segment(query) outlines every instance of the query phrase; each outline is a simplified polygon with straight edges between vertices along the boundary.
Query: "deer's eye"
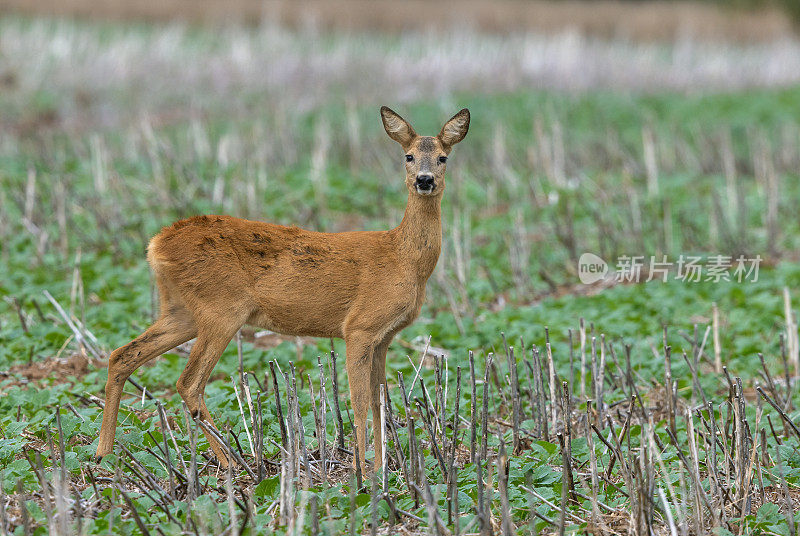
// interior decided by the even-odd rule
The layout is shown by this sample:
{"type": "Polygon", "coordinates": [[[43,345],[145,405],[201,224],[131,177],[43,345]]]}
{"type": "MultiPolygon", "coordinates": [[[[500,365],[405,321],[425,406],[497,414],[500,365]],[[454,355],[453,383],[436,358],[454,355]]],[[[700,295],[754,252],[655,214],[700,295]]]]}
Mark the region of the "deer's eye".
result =
{"type": "Polygon", "coordinates": [[[447,162],[447,157],[445,156],[440,156],[438,159],[439,163],[441,163],[443,164],[447,162]]]}
{"type": "Polygon", "coordinates": [[[410,154],[406,154],[405,157],[406,162],[413,162],[414,160],[414,156],[410,154]]]}

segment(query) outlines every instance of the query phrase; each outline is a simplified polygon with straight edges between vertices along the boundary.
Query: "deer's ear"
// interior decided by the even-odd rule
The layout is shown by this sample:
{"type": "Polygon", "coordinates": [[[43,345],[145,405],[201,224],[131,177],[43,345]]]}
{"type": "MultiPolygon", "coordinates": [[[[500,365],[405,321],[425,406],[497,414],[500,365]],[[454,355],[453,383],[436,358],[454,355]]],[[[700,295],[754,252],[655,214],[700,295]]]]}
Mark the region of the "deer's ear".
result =
{"type": "Polygon", "coordinates": [[[464,108],[446,122],[438,136],[445,146],[451,146],[461,141],[466,135],[469,129],[470,117],[469,109],[464,108]]]}
{"type": "Polygon", "coordinates": [[[386,106],[382,106],[380,110],[383,124],[386,131],[389,136],[400,144],[405,148],[409,147],[411,143],[417,135],[411,125],[395,112],[386,106]]]}

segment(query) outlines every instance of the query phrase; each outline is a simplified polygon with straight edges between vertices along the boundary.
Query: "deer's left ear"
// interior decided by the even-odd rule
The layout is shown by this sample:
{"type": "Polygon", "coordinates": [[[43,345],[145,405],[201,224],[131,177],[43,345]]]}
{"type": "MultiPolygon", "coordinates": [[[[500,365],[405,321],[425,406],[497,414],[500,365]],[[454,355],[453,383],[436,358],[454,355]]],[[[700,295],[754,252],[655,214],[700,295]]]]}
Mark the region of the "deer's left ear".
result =
{"type": "Polygon", "coordinates": [[[470,117],[469,109],[464,108],[446,122],[438,136],[444,145],[451,146],[461,141],[466,135],[469,129],[470,117]]]}
{"type": "Polygon", "coordinates": [[[388,135],[406,149],[410,146],[414,139],[417,135],[412,126],[398,114],[386,106],[382,106],[380,110],[384,127],[388,135]]]}

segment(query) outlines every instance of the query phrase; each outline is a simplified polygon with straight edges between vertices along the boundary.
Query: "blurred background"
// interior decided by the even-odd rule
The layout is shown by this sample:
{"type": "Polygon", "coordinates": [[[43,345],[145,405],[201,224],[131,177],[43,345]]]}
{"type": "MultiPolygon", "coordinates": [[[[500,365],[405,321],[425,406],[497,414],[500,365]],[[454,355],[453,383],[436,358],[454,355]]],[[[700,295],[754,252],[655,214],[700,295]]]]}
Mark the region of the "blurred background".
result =
{"type": "Polygon", "coordinates": [[[788,201],[798,186],[783,176],[795,173],[798,165],[797,82],[800,77],[797,3],[790,0],[743,0],[732,2],[607,1],[391,2],[360,0],[277,2],[203,0],[196,1],[35,2],[0,0],[0,138],[3,257],[12,267],[71,264],[77,251],[143,267],[146,239],[173,219],[201,212],[219,212],[331,230],[383,228],[399,221],[405,201],[397,150],[381,130],[377,110],[382,103],[392,106],[425,132],[436,133],[442,120],[464,105],[474,109],[470,140],[456,151],[446,206],[447,244],[434,284],[462,312],[499,296],[523,302],[574,281],[574,263],[583,250],[611,257],[632,249],[643,254],[688,252],[770,253],[770,261],[796,249],[796,217],[788,201]]]}
{"type": "MultiPolygon", "coordinates": [[[[94,319],[110,349],[124,342],[155,313],[144,251],[149,237],[176,219],[200,213],[222,213],[322,230],[384,229],[398,224],[405,205],[401,154],[381,129],[377,107],[389,104],[425,133],[434,133],[458,108],[470,107],[473,119],[469,137],[453,154],[445,204],[445,247],[429,286],[428,321],[444,313],[447,328],[472,337],[483,312],[589,290],[577,286],[577,258],[586,251],[611,261],[621,255],[762,255],[766,267],[797,258],[800,145],[800,45],[796,1],[760,0],[729,2],[610,1],[392,2],[357,0],[281,2],[241,0],[66,2],[0,1],[0,232],[4,278],[0,283],[11,317],[28,314],[20,303],[46,289],[69,297],[69,310],[94,319]]],[[[32,351],[46,352],[47,344],[37,340],[32,351]]]]}
{"type": "Polygon", "coordinates": [[[620,255],[762,255],[765,267],[796,258],[798,249],[797,178],[800,161],[800,44],[795,1],[759,0],[730,2],[610,1],[392,2],[357,0],[283,2],[246,0],[66,2],[0,1],[0,219],[2,286],[10,317],[28,314],[18,304],[44,290],[69,296],[69,310],[94,319],[110,349],[124,342],[153,315],[152,284],[143,254],[149,237],[176,219],[200,213],[222,213],[322,230],[384,229],[398,224],[405,205],[401,154],[381,129],[377,107],[389,104],[425,133],[435,133],[455,111],[468,105],[473,117],[469,137],[453,154],[445,204],[445,245],[428,293],[425,318],[449,318],[439,329],[473,337],[483,312],[536,303],[547,296],[591,292],[577,285],[577,258],[588,251],[612,262],[620,255]]]}
{"type": "MultiPolygon", "coordinates": [[[[444,205],[444,245],[420,319],[398,337],[390,350],[388,378],[416,373],[411,363],[427,343],[465,368],[468,349],[484,356],[519,338],[542,346],[548,325],[559,375],[576,380],[568,359],[577,327],[633,346],[633,369],[644,390],[665,370],[656,348],[667,342],[696,356],[694,370],[675,358],[673,373],[685,397],[692,373],[711,371],[697,337],[711,328],[712,302],[719,306],[717,356],[747,382],[761,373],[754,354],[777,356],[788,343],[790,362],[799,364],[792,294],[800,285],[800,36],[800,4],[797,0],[641,1],[523,0],[450,2],[343,0],[260,1],[242,0],[0,0],[0,341],[0,424],[26,432],[0,439],[5,491],[39,488],[21,451],[44,444],[54,406],[63,408],[72,484],[94,502],[81,465],[92,458],[100,411],[91,401],[105,383],[104,355],[143,331],[156,313],[153,287],[144,252],[149,238],[174,220],[197,214],[220,213],[328,231],[386,229],[399,224],[406,202],[402,152],[384,133],[377,109],[386,104],[408,119],[420,133],[433,134],[461,107],[471,108],[471,131],[450,157],[444,205]],[[642,285],[580,285],[576,263],[585,251],[612,262],[621,255],[762,257],[758,282],[653,283],[642,285]]],[[[330,341],[288,339],[244,331],[243,366],[263,378],[267,361],[294,362],[301,380],[330,349],[330,341]]],[[[230,377],[237,371],[236,347],[230,345],[208,387],[208,405],[222,427],[231,427],[246,441],[230,377]]],[[[145,431],[157,431],[154,403],[129,385],[119,439],[139,456],[145,431]]],[[[176,413],[181,403],[173,388],[185,361],[179,349],[134,376],[176,413]]],[[[719,375],[701,374],[707,392],[728,392],[719,375]]],[[[108,506],[95,502],[94,528],[102,533],[108,506]]],[[[142,512],[155,526],[165,521],[143,500],[142,512]]],[[[266,402],[270,437],[278,438],[270,400],[266,402]]],[[[257,506],[263,517],[276,492],[272,488],[257,506]]],[[[627,397],[617,389],[606,400],[627,397]]]]}

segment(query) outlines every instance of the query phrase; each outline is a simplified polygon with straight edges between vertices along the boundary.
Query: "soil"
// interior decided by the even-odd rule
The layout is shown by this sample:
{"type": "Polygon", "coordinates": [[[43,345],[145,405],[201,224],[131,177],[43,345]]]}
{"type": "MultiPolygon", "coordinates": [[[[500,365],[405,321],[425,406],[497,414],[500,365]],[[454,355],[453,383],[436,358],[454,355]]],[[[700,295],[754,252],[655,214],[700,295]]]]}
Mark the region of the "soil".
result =
{"type": "Polygon", "coordinates": [[[88,373],[91,369],[106,366],[105,362],[89,358],[81,353],[74,353],[66,357],[53,357],[12,366],[8,371],[0,371],[0,379],[8,378],[12,379],[11,385],[20,385],[37,384],[47,380],[54,379],[59,382],[66,381],[72,383],[71,379],[81,377],[88,373]]]}
{"type": "Polygon", "coordinates": [[[207,0],[192,2],[181,0],[120,0],[98,2],[93,0],[0,0],[0,12],[99,19],[160,21],[171,20],[208,24],[277,22],[291,27],[320,28],[342,31],[364,30],[377,33],[410,31],[456,31],[460,28],[471,28],[491,32],[523,31],[554,33],[572,30],[599,37],[620,36],[637,40],[672,40],[689,35],[703,39],[749,41],[770,41],[788,36],[793,32],[789,18],[779,9],[768,7],[750,11],[701,2],[671,1],[628,2],[617,0],[529,0],[523,1],[503,0],[491,2],[472,0],[429,2],[425,0],[407,0],[403,2],[383,0],[207,0]]]}

